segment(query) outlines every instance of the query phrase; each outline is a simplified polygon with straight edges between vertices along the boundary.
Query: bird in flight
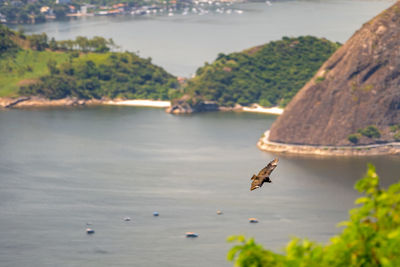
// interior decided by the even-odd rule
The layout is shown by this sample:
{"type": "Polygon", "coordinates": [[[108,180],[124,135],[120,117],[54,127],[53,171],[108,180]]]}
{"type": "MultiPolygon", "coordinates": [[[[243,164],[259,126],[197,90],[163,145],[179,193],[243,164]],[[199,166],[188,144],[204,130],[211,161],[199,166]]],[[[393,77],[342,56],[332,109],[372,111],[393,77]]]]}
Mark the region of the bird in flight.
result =
{"type": "Polygon", "coordinates": [[[252,181],[250,190],[252,191],[253,190],[261,187],[265,181],[266,182],[271,183],[270,177],[269,177],[272,172],[276,167],[278,163],[279,159],[277,158],[276,158],[272,161],[257,174],[259,175],[253,175],[251,178],[252,181]]]}

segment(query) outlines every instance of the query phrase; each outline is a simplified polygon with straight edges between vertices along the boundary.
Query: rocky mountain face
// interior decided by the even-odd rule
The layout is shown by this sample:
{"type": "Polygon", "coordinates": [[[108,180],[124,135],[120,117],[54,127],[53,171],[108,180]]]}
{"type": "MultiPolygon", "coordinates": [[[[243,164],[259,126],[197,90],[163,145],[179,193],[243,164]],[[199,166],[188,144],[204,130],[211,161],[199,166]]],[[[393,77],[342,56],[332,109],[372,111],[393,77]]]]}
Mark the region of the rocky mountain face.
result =
{"type": "Polygon", "coordinates": [[[268,140],[279,143],[316,145],[345,145],[368,144],[400,141],[400,0],[394,5],[366,23],[338,50],[324,63],[317,73],[299,92],[289,104],[283,113],[272,126],[268,140]]]}

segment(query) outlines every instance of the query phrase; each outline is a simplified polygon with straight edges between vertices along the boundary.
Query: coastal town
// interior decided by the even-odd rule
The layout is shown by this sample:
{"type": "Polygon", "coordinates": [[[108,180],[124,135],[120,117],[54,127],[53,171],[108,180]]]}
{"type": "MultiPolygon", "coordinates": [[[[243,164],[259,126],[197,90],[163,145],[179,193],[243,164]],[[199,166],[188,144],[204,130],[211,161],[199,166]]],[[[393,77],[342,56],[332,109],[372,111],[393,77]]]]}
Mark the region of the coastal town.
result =
{"type": "MultiPolygon", "coordinates": [[[[189,14],[204,15],[209,13],[222,14],[242,14],[243,10],[233,7],[233,3],[244,2],[240,0],[199,0],[193,1],[189,0],[133,1],[118,2],[112,1],[102,1],[99,4],[92,0],[91,3],[85,3],[75,0],[57,0],[52,3],[52,1],[34,0],[22,1],[18,0],[0,1],[0,23],[9,24],[32,24],[55,20],[69,19],[78,17],[127,15],[136,16],[173,16],[178,15],[185,16],[189,14]]],[[[266,4],[271,4],[268,0],[266,4]]]]}

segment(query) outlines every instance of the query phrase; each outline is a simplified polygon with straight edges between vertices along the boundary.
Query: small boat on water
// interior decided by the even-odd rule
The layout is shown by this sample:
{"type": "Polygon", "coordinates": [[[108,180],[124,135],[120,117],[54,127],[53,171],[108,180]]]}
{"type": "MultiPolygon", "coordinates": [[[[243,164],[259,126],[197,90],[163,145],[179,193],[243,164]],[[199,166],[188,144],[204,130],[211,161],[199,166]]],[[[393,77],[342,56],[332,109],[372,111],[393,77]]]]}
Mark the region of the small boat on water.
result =
{"type": "Polygon", "coordinates": [[[258,223],[258,219],[256,218],[249,218],[248,221],[249,219],[249,223],[258,223]]]}
{"type": "Polygon", "coordinates": [[[193,232],[186,232],[185,235],[187,238],[194,238],[198,237],[198,234],[193,232]]]}
{"type": "Polygon", "coordinates": [[[87,234],[94,234],[95,232],[93,229],[89,228],[87,228],[86,231],[87,234]]]}
{"type": "Polygon", "coordinates": [[[127,221],[131,221],[131,218],[130,217],[126,217],[122,220],[127,221]]]}
{"type": "Polygon", "coordinates": [[[155,217],[159,216],[159,213],[157,212],[153,212],[153,216],[155,216],[155,217]]]}

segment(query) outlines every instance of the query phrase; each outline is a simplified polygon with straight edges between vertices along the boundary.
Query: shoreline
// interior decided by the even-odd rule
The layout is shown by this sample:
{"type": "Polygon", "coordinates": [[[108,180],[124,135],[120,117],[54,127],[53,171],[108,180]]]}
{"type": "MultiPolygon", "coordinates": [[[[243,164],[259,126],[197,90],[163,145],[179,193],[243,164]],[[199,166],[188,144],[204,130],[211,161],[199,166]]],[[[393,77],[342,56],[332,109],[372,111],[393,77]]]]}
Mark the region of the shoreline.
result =
{"type": "Polygon", "coordinates": [[[139,106],[146,107],[163,108],[167,108],[171,106],[171,102],[170,101],[156,100],[136,99],[132,99],[134,100],[112,100],[104,101],[103,104],[108,105],[127,106],[139,106]]]}
{"type": "Polygon", "coordinates": [[[251,107],[242,107],[242,111],[246,112],[261,113],[276,115],[281,115],[285,109],[277,107],[273,107],[269,108],[263,107],[257,104],[255,104],[251,107]]]}
{"type": "MultiPolygon", "coordinates": [[[[129,99],[125,100],[119,99],[89,99],[89,100],[73,98],[66,98],[54,100],[47,99],[35,96],[30,97],[8,98],[0,98],[0,108],[8,109],[11,108],[29,108],[52,107],[66,107],[87,106],[102,105],[125,106],[147,107],[156,108],[167,108],[171,107],[171,101],[143,99],[129,99]]],[[[220,107],[219,111],[223,112],[226,111],[248,112],[255,113],[260,113],[274,115],[280,115],[283,113],[283,109],[278,107],[266,108],[254,103],[251,107],[243,107],[236,109],[224,109],[224,107],[220,107]]]]}
{"type": "Polygon", "coordinates": [[[286,144],[282,143],[272,142],[268,140],[269,134],[269,129],[263,135],[257,142],[257,146],[260,150],[270,152],[284,154],[310,155],[317,156],[366,156],[389,155],[400,155],[400,142],[394,142],[383,144],[379,144],[356,146],[336,146],[314,145],[302,145],[286,144]]]}
{"type": "Polygon", "coordinates": [[[47,99],[39,97],[33,96],[33,97],[7,98],[0,98],[0,108],[29,108],[52,107],[69,107],[84,106],[105,105],[128,106],[155,107],[153,108],[165,108],[170,106],[170,101],[152,100],[141,99],[129,100],[122,100],[116,99],[112,100],[98,99],[89,99],[89,100],[73,98],[66,98],[54,100],[47,99]]]}

